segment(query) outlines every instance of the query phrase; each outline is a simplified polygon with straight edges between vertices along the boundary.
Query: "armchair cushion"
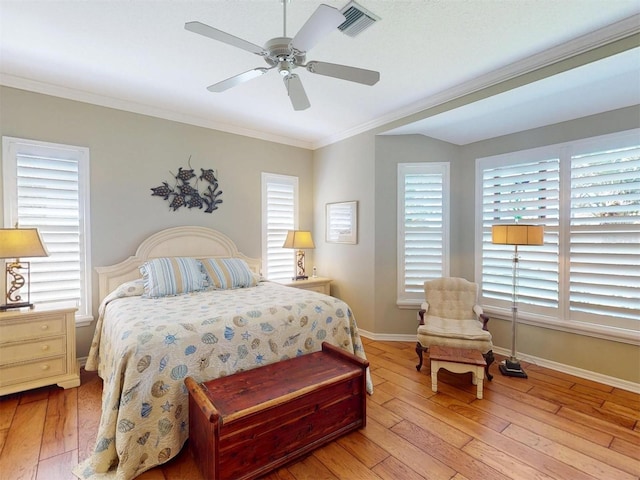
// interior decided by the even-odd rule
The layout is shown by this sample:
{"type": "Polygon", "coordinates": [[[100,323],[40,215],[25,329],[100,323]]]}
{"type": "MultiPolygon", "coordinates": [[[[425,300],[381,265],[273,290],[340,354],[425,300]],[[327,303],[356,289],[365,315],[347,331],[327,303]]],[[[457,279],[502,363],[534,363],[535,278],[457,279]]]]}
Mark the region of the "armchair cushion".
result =
{"type": "Polygon", "coordinates": [[[482,329],[482,323],[474,318],[454,321],[440,317],[425,315],[425,325],[419,325],[417,332],[417,338],[419,343],[424,347],[428,347],[434,345],[473,349],[486,353],[493,348],[491,335],[489,331],[482,329]]]}

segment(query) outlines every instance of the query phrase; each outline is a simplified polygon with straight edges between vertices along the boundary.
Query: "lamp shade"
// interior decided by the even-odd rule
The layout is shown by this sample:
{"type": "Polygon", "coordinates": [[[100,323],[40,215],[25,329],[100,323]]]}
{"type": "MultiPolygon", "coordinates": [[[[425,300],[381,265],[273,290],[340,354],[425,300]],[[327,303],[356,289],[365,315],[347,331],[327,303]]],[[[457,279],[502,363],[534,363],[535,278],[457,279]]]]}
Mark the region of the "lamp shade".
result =
{"type": "Polygon", "coordinates": [[[492,244],[519,245],[543,245],[544,229],[543,225],[510,224],[492,225],[492,244]]]}
{"type": "Polygon", "coordinates": [[[283,245],[283,248],[302,249],[314,249],[315,247],[311,234],[312,233],[308,231],[288,230],[287,236],[283,245]]]}
{"type": "Polygon", "coordinates": [[[35,228],[2,228],[0,231],[0,258],[13,258],[44,257],[49,255],[37,229],[35,228]]]}

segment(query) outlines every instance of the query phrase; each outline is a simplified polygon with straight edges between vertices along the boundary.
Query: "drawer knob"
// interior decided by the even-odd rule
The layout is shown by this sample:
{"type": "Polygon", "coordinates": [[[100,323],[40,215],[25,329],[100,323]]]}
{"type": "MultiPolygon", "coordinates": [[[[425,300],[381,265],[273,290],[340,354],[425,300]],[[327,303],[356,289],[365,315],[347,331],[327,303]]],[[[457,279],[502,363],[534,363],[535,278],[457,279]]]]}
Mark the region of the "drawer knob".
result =
{"type": "Polygon", "coordinates": [[[48,364],[43,364],[45,365],[42,365],[41,369],[44,370],[48,370],[50,368],[48,364]]]}
{"type": "Polygon", "coordinates": [[[43,350],[41,351],[45,351],[49,349],[49,345],[45,345],[47,344],[43,345],[42,345],[41,349],[43,350]]]}
{"type": "Polygon", "coordinates": [[[46,330],[50,327],[46,324],[44,324],[41,326],[41,330],[46,330]]]}

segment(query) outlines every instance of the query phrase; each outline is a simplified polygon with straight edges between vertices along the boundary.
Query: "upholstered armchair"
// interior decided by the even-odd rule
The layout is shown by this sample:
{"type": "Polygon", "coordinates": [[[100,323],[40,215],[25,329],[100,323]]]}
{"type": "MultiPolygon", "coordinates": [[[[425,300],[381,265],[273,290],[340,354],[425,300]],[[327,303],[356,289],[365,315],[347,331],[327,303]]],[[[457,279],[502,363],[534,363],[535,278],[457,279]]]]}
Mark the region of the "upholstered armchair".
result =
{"type": "Polygon", "coordinates": [[[425,300],[418,314],[419,325],[417,331],[417,342],[416,349],[419,359],[419,363],[416,367],[419,372],[423,363],[423,352],[435,345],[477,350],[481,352],[487,364],[485,368],[485,375],[490,381],[492,377],[488,371],[490,364],[494,362],[492,337],[487,328],[489,317],[483,314],[482,307],[477,304],[478,294],[478,285],[461,278],[450,277],[432,280],[424,282],[425,300]]]}

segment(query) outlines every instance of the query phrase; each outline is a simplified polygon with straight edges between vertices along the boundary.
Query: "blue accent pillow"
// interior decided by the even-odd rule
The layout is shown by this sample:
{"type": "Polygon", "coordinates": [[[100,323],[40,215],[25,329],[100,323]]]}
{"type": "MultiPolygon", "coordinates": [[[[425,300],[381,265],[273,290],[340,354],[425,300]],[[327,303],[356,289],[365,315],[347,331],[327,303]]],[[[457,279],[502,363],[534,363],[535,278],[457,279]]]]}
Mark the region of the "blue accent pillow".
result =
{"type": "Polygon", "coordinates": [[[167,296],[178,295],[206,289],[209,285],[207,277],[203,269],[202,263],[197,259],[186,257],[172,257],[168,258],[159,258],[148,261],[140,267],[140,271],[143,277],[144,285],[144,292],[142,297],[147,298],[157,298],[167,296]]]}

